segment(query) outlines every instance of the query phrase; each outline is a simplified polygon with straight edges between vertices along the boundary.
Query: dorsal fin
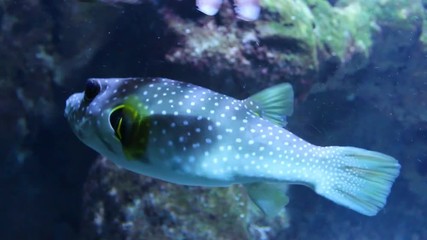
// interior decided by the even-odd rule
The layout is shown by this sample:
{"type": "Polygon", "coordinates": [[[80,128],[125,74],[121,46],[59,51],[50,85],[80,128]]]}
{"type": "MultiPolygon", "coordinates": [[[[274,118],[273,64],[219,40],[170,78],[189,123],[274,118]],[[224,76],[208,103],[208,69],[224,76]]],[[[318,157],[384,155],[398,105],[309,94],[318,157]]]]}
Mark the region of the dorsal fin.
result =
{"type": "Polygon", "coordinates": [[[256,115],[264,118],[269,120],[274,123],[283,127],[287,124],[286,116],[290,116],[293,112],[293,102],[294,96],[292,86],[288,83],[282,83],[263,90],[255,94],[244,100],[246,107],[252,111],[256,115]]]}

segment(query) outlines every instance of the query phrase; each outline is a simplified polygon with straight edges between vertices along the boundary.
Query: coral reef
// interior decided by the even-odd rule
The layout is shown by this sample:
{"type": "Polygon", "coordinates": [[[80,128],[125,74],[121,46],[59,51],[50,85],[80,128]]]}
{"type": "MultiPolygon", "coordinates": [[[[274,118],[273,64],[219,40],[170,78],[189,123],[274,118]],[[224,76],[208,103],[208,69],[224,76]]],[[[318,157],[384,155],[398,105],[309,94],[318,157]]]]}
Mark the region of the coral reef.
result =
{"type": "Polygon", "coordinates": [[[216,82],[226,79],[232,79],[223,90],[233,92],[241,92],[242,85],[245,89],[246,94],[275,83],[285,81],[291,82],[298,86],[297,89],[301,89],[310,82],[316,72],[318,64],[315,38],[313,32],[306,29],[312,29],[312,16],[303,4],[296,4],[286,1],[271,7],[277,11],[270,14],[264,13],[257,22],[243,22],[235,21],[230,4],[224,4],[225,11],[221,11],[217,18],[201,17],[196,21],[183,17],[178,13],[170,11],[165,11],[164,17],[170,29],[177,34],[179,45],[171,49],[166,58],[170,62],[186,66],[191,66],[198,71],[204,73],[205,81],[209,81],[209,85],[216,85],[216,82]]]}

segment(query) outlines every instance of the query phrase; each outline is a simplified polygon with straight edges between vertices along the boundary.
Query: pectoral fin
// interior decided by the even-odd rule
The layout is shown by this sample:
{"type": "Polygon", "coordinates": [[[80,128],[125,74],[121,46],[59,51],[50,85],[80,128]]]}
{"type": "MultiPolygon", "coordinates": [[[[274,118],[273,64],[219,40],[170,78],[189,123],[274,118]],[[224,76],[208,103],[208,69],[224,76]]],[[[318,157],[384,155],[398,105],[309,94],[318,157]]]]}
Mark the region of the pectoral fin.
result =
{"type": "Polygon", "coordinates": [[[274,183],[260,182],[258,183],[252,183],[244,185],[249,196],[252,201],[258,206],[261,211],[269,217],[273,217],[278,214],[289,201],[289,199],[285,192],[287,186],[283,184],[274,183]]]}

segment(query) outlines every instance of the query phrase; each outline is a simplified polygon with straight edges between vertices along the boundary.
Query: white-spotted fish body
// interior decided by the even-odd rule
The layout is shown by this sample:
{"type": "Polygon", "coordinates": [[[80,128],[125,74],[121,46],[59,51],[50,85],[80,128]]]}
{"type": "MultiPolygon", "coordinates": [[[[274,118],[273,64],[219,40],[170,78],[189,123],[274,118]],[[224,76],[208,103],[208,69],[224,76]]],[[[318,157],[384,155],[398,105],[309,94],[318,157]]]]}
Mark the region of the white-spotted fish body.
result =
{"type": "Polygon", "coordinates": [[[366,215],[375,215],[384,205],[392,184],[399,173],[400,166],[394,158],[380,153],[349,147],[321,147],[310,144],[283,128],[286,123],[286,115],[292,114],[292,89],[289,84],[281,84],[260,92],[245,100],[238,100],[195,85],[162,78],[129,78],[125,79],[89,79],[84,93],[74,94],[67,100],[65,114],[75,133],[84,143],[121,166],[138,173],[174,183],[198,186],[227,186],[238,183],[247,184],[250,196],[265,213],[271,215],[286,203],[285,197],[277,193],[278,187],[257,187],[250,184],[275,183],[295,183],[310,186],[319,194],[336,202],[366,215]],[[263,201],[263,197],[272,197],[271,201],[263,201]]]}

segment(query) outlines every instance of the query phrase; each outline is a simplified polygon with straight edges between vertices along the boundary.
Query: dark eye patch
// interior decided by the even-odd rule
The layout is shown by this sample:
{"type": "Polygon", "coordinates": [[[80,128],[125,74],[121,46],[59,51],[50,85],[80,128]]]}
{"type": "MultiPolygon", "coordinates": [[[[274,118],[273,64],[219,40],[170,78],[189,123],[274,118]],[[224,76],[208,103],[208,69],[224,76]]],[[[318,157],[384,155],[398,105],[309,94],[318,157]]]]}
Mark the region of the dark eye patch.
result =
{"type": "Polygon", "coordinates": [[[138,158],[144,154],[148,142],[149,122],[145,116],[140,114],[130,107],[124,105],[120,105],[113,109],[110,115],[109,121],[112,128],[114,129],[115,135],[121,143],[124,152],[128,159],[134,159],[138,158]]]}
{"type": "Polygon", "coordinates": [[[109,121],[111,126],[114,129],[115,135],[120,141],[122,139],[122,135],[123,119],[124,106],[123,105],[113,109],[113,110],[110,115],[109,121]]]}

